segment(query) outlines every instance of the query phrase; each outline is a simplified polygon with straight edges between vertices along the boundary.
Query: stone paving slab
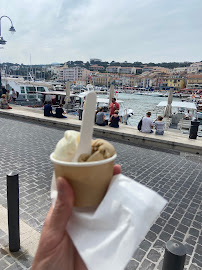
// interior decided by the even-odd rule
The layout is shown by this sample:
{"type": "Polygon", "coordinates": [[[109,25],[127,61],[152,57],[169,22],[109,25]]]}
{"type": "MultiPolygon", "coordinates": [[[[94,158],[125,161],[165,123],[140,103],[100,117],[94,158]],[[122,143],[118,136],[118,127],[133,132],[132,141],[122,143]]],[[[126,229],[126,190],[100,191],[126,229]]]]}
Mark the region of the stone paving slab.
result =
{"type": "MultiPolygon", "coordinates": [[[[118,154],[117,163],[121,164],[123,173],[141,183],[154,190],[168,200],[168,204],[153,225],[131,260],[125,270],[146,269],[161,269],[165,243],[170,239],[175,239],[184,243],[187,249],[186,270],[198,270],[202,268],[202,235],[201,231],[202,217],[202,205],[201,201],[202,195],[201,183],[202,175],[202,164],[199,156],[177,152],[170,153],[156,149],[143,148],[114,141],[113,142],[118,154]]],[[[20,218],[28,225],[36,231],[40,233],[46,215],[50,205],[49,191],[53,167],[49,159],[49,155],[53,150],[58,140],[63,137],[64,129],[54,128],[36,124],[4,118],[0,117],[0,132],[1,136],[0,145],[0,183],[1,187],[0,200],[1,205],[6,209],[6,175],[10,170],[19,171],[20,183],[20,218]]],[[[22,261],[17,261],[5,251],[8,244],[8,235],[2,230],[0,230],[0,243],[1,247],[0,260],[0,269],[29,269],[33,257],[24,250],[18,254],[22,261]]]]}

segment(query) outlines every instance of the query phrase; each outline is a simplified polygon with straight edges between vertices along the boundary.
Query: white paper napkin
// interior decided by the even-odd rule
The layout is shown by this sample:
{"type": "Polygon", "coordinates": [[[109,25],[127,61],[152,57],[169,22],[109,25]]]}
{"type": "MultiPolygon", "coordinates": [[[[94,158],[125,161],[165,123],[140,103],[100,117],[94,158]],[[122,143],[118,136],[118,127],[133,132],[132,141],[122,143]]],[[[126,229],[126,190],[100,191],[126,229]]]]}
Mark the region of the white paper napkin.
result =
{"type": "MultiPolygon", "coordinates": [[[[112,182],[103,200],[96,210],[74,208],[72,215],[67,225],[67,230],[73,242],[86,265],[89,270],[123,270],[147,233],[155,220],[165,205],[166,204],[166,200],[152,190],[129,178],[121,174],[120,174],[113,177],[112,182]]],[[[57,196],[55,177],[53,177],[51,188],[51,197],[54,203],[57,196]]]]}

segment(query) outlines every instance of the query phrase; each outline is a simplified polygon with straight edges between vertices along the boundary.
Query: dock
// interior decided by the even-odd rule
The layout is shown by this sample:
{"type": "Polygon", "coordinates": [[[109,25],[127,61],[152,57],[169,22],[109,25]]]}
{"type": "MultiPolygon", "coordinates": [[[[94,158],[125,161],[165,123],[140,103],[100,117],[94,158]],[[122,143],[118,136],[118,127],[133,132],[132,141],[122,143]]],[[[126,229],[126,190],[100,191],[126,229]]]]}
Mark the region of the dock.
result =
{"type": "MultiPolygon", "coordinates": [[[[167,130],[163,136],[153,134],[142,133],[138,131],[136,127],[122,124],[120,124],[120,127],[116,129],[108,126],[102,127],[94,125],[94,136],[108,139],[112,140],[116,140],[130,144],[142,146],[147,147],[152,147],[157,148],[161,150],[173,150],[181,152],[185,152],[202,155],[202,138],[198,137],[196,140],[192,139],[189,139],[189,135],[178,132],[167,130]]],[[[12,104],[12,109],[0,109],[0,116],[3,117],[4,116],[13,118],[19,120],[29,121],[44,125],[49,125],[69,130],[71,129],[79,131],[80,130],[81,122],[76,116],[71,115],[67,115],[68,118],[64,118],[60,119],[52,117],[44,117],[42,108],[34,108],[21,106],[12,104]]]]}

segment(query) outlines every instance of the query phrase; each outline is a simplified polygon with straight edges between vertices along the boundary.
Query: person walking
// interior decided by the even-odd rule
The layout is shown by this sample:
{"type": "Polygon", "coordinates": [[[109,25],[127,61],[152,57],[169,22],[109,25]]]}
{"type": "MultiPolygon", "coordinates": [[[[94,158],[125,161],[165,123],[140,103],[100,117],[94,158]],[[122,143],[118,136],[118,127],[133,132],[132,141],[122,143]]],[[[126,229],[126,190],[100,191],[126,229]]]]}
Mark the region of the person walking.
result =
{"type": "Polygon", "coordinates": [[[119,104],[120,103],[116,102],[116,98],[112,98],[112,102],[111,102],[109,107],[110,113],[110,118],[113,114],[114,116],[115,111],[118,110],[119,110],[119,104]]]}
{"type": "Polygon", "coordinates": [[[164,134],[165,124],[163,120],[162,122],[163,118],[162,116],[158,116],[157,121],[156,120],[154,125],[156,130],[155,134],[158,135],[162,135],[164,134]]]}
{"type": "Polygon", "coordinates": [[[110,127],[119,128],[119,122],[121,122],[121,119],[119,115],[117,114],[119,113],[118,110],[115,110],[114,114],[110,117],[110,124],[109,125],[110,127]]]}
{"type": "Polygon", "coordinates": [[[153,133],[153,129],[152,131],[153,126],[153,122],[151,118],[150,119],[151,115],[151,112],[147,112],[145,117],[143,117],[142,122],[141,132],[146,133],[153,133]]]}

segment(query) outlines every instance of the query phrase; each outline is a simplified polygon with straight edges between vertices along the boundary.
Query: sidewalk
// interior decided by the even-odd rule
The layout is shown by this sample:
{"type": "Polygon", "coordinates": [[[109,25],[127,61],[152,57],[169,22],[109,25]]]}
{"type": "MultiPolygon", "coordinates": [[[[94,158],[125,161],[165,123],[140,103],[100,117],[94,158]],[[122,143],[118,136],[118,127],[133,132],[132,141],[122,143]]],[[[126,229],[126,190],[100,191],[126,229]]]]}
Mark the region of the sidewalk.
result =
{"type": "MultiPolygon", "coordinates": [[[[31,265],[45,217],[51,204],[50,195],[50,189],[53,167],[49,157],[54,149],[56,144],[63,136],[66,128],[66,124],[62,122],[63,128],[57,128],[56,124],[52,123],[48,126],[45,124],[41,125],[37,120],[35,122],[30,120],[23,121],[15,117],[6,117],[0,114],[1,151],[0,158],[0,184],[1,188],[0,197],[0,244],[1,248],[0,257],[0,270],[25,269],[29,269],[31,265]],[[6,175],[10,170],[19,172],[19,179],[21,232],[21,242],[22,250],[10,256],[8,252],[8,245],[6,208],[7,204],[6,175]]],[[[125,270],[162,270],[162,263],[165,245],[168,240],[175,239],[181,242],[186,246],[187,254],[185,266],[185,270],[200,270],[202,266],[202,247],[201,224],[202,220],[201,213],[202,207],[201,203],[202,193],[201,189],[202,169],[202,156],[186,153],[163,151],[156,151],[155,149],[140,147],[125,143],[114,141],[112,137],[110,141],[114,146],[117,152],[117,157],[116,162],[122,166],[122,173],[157,192],[167,200],[168,204],[153,225],[131,260],[125,270]]]]}
{"type": "MultiPolygon", "coordinates": [[[[165,131],[165,133],[162,137],[154,134],[148,134],[139,132],[136,127],[121,124],[119,129],[112,128],[108,126],[102,127],[95,125],[94,128],[94,136],[102,136],[109,139],[115,139],[119,141],[122,141],[136,145],[140,145],[148,147],[154,147],[162,149],[173,150],[184,152],[190,152],[190,153],[202,155],[202,138],[198,138],[195,140],[191,140],[188,138],[188,134],[183,134],[176,130],[176,132],[170,131],[165,131]]],[[[12,105],[13,109],[11,110],[4,110],[0,109],[0,115],[6,115],[18,119],[22,119],[28,121],[32,121],[46,125],[48,125],[70,129],[79,130],[81,125],[81,121],[79,121],[77,117],[70,115],[69,114],[67,119],[61,119],[43,116],[43,110],[40,108],[33,108],[20,106],[16,105],[12,105]]]]}
{"type": "Polygon", "coordinates": [[[31,264],[37,248],[40,237],[40,233],[35,230],[27,224],[24,221],[20,220],[20,243],[21,249],[17,252],[13,252],[12,254],[9,250],[8,241],[8,226],[7,209],[0,205],[0,245],[1,249],[0,250],[0,269],[12,270],[21,269],[30,269],[31,264]]]}

